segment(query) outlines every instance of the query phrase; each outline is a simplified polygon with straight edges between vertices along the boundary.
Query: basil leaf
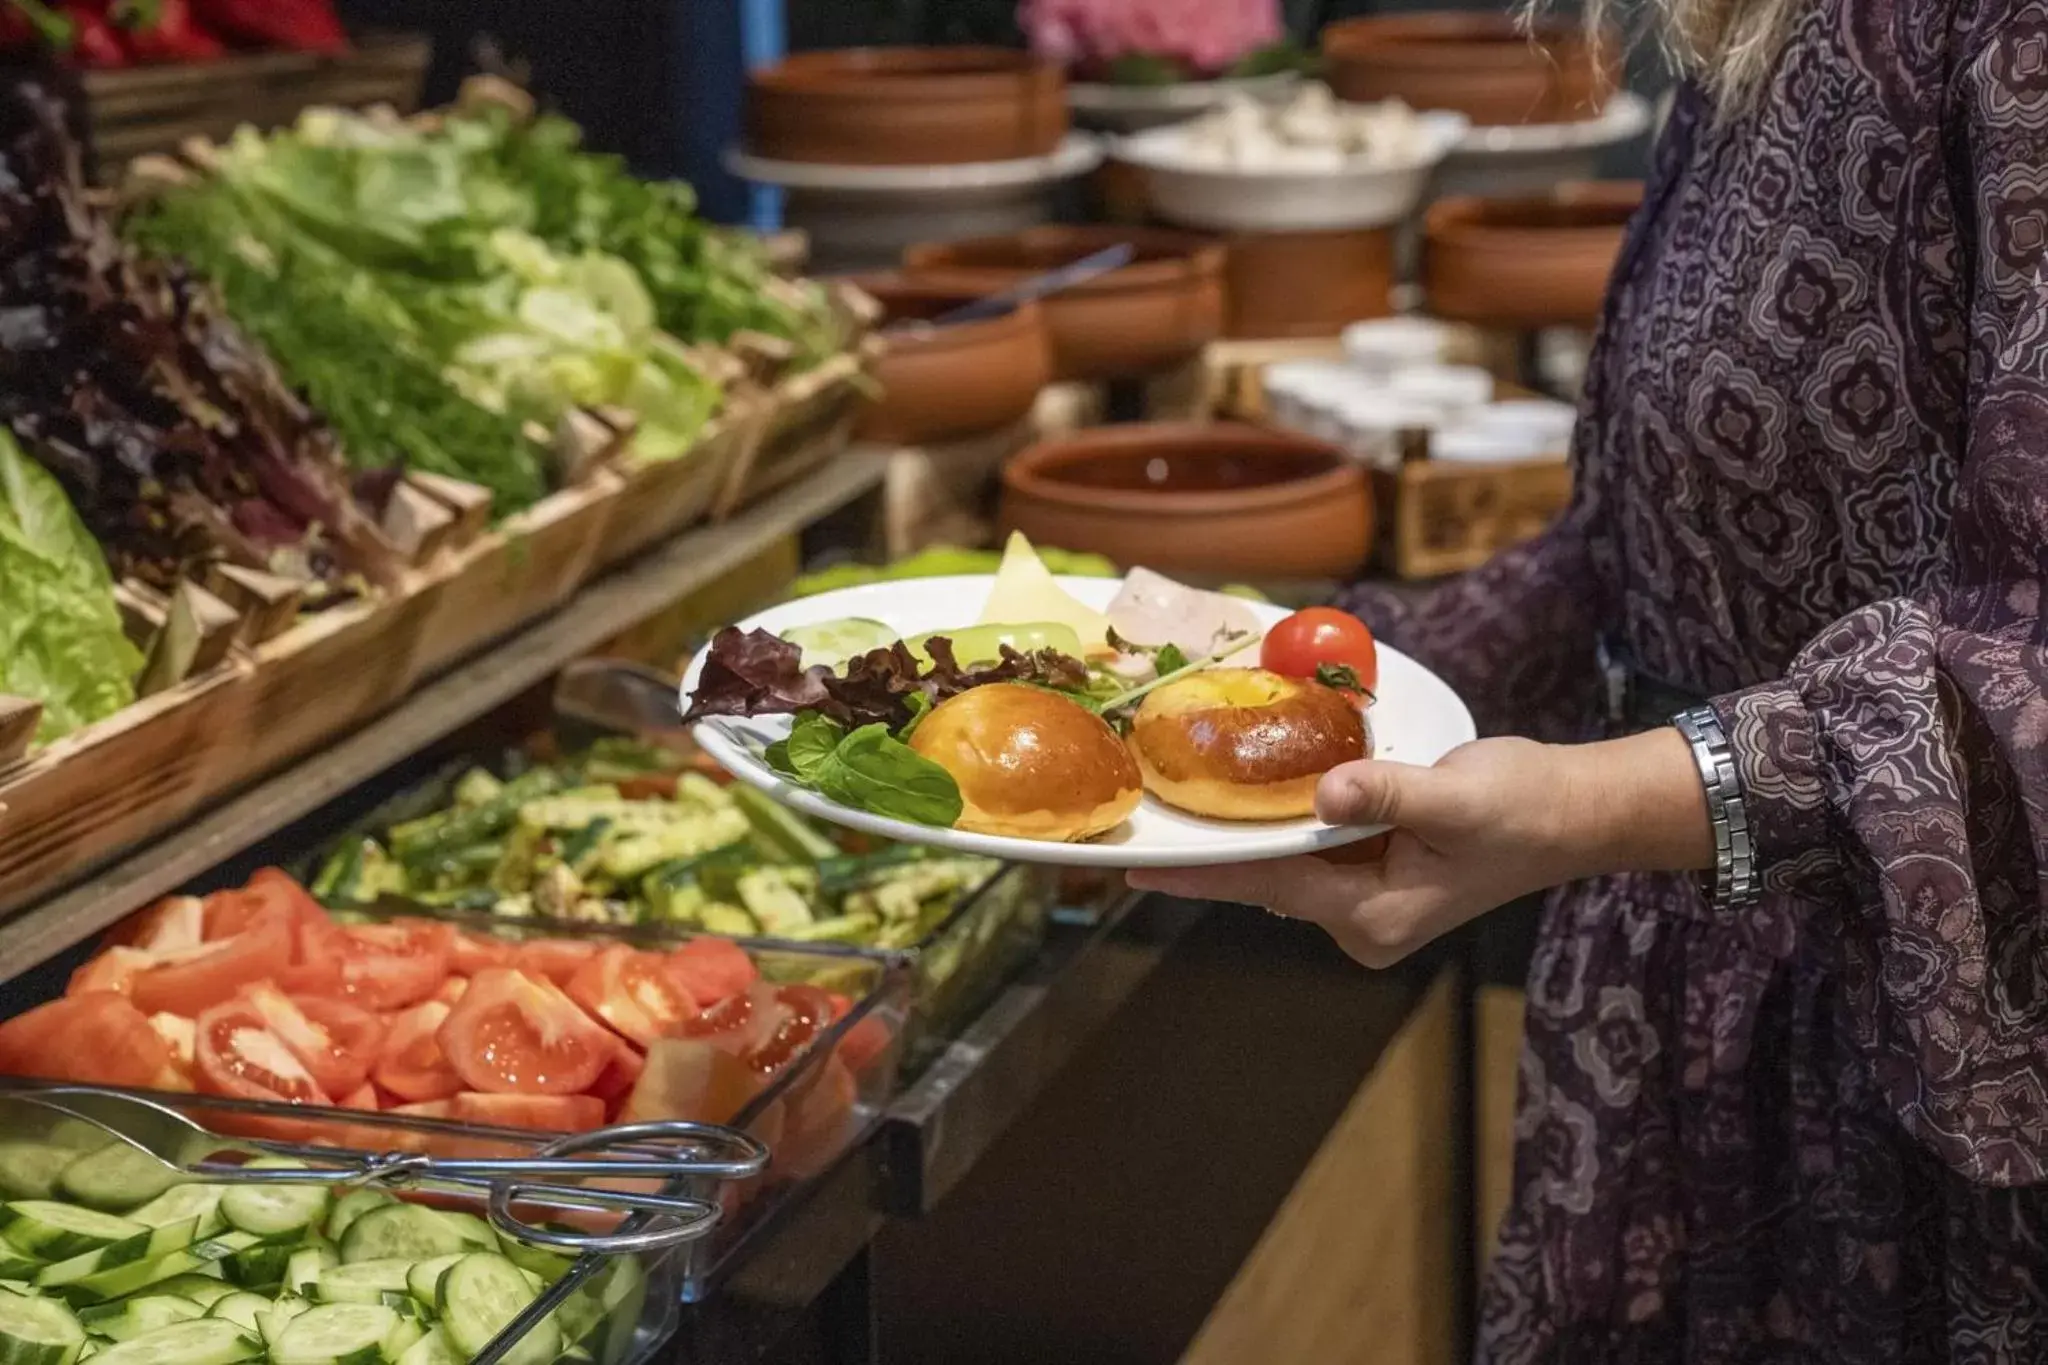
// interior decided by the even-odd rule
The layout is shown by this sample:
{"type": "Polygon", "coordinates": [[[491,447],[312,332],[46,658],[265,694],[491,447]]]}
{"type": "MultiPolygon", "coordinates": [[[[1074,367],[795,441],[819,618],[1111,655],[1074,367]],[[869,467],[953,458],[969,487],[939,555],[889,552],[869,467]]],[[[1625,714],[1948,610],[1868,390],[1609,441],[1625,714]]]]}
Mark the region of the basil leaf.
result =
{"type": "Polygon", "coordinates": [[[909,713],[909,719],[897,731],[896,738],[907,743],[919,725],[932,708],[932,702],[929,695],[921,690],[906,695],[904,701],[909,713]]]}
{"type": "Polygon", "coordinates": [[[816,769],[812,780],[818,791],[839,803],[884,816],[937,827],[953,827],[965,807],[957,784],[946,770],[890,736],[884,724],[875,723],[853,731],[816,769]]]}
{"type": "Polygon", "coordinates": [[[1156,673],[1160,675],[1171,674],[1187,667],[1189,660],[1182,650],[1172,643],[1168,643],[1157,650],[1154,662],[1156,673]]]}
{"type": "Polygon", "coordinates": [[[805,712],[798,714],[787,743],[787,760],[798,779],[815,784],[817,771],[845,738],[845,731],[838,725],[818,712],[805,712]]]}
{"type": "Polygon", "coordinates": [[[791,761],[789,740],[777,740],[767,745],[763,755],[764,760],[771,770],[781,776],[800,783],[804,780],[791,761]]]}

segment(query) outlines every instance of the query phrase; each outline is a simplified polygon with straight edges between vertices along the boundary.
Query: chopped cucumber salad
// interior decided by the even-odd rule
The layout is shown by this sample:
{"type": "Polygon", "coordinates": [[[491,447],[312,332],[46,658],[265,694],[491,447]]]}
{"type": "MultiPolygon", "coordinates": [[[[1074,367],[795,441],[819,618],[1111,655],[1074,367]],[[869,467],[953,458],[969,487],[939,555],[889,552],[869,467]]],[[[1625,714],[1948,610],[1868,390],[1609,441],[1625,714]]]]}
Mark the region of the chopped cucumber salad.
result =
{"type": "MultiPolygon", "coordinates": [[[[502,1239],[478,1216],[401,1202],[382,1192],[358,1189],[334,1198],[325,1187],[302,1185],[165,1185],[153,1163],[128,1163],[134,1179],[123,1192],[113,1146],[84,1154],[50,1143],[0,1143],[0,1189],[22,1197],[0,1204],[0,1365],[239,1365],[465,1365],[522,1315],[572,1263],[562,1255],[502,1239]]],[[[645,1273],[636,1259],[617,1257],[523,1334],[503,1359],[513,1365],[607,1365],[628,1355],[646,1292],[645,1273]]]]}
{"type": "Polygon", "coordinates": [[[479,766],[432,794],[430,809],[411,818],[373,822],[368,833],[348,839],[328,857],[310,886],[317,899],[339,911],[389,895],[435,906],[515,917],[623,924],[666,924],[715,934],[903,949],[918,943],[999,869],[994,859],[945,856],[906,846],[847,856],[819,825],[746,787],[721,785],[681,766],[675,754],[633,740],[603,740],[577,758],[527,768],[505,779],[479,766]]]}

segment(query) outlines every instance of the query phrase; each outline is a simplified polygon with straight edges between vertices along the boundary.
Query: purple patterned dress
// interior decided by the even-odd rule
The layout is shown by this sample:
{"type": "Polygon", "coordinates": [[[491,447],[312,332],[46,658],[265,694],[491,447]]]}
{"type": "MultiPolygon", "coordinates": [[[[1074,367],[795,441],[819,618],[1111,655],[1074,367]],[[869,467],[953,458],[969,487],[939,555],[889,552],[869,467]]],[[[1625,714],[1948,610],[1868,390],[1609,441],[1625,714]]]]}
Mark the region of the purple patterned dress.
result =
{"type": "Polygon", "coordinates": [[[1364,589],[1350,603],[1472,698],[1484,729],[1580,739],[1598,731],[1595,633],[1611,632],[1647,674],[1712,697],[1735,744],[1769,889],[1758,909],[1712,914],[1689,878],[1616,876],[1554,893],[1530,974],[1514,1197],[1483,1303],[1480,1356],[1488,1362],[2048,1362],[2048,627],[2048,0],[1811,0],[1758,112],[1721,120],[1693,93],[1680,98],[1617,272],[1590,378],[1574,508],[1544,537],[1409,605],[1364,589]]]}

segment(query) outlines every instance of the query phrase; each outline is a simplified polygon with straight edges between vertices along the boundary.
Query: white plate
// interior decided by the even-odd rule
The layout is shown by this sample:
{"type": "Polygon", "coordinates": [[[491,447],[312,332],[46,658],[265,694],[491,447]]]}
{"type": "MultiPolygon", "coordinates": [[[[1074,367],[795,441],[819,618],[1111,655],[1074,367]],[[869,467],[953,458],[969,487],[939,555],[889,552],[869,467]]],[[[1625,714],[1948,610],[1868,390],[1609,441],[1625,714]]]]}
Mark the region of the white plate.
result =
{"type": "Polygon", "coordinates": [[[1221,231],[1311,231],[1369,229],[1400,221],[1416,211],[1435,168],[1466,134],[1467,122],[1461,115],[1433,111],[1419,116],[1427,141],[1414,155],[1400,159],[1356,158],[1342,169],[1307,171],[1256,166],[1221,168],[1189,163],[1179,150],[1187,131],[1177,124],[1117,140],[1112,152],[1120,160],[1139,168],[1146,177],[1148,204],[1159,217],[1182,226],[1221,231]]]}
{"type": "Polygon", "coordinates": [[[1069,133],[1052,153],[1043,156],[993,162],[928,165],[845,165],[786,161],[758,156],[738,147],[729,150],[725,157],[727,169],[744,180],[799,190],[876,194],[948,194],[1049,185],[1086,174],[1099,166],[1103,153],[1097,140],[1083,133],[1069,133]]]}
{"type": "MultiPolygon", "coordinates": [[[[704,751],[736,778],[781,802],[818,818],[895,840],[1022,862],[1113,868],[1192,866],[1282,858],[1340,846],[1381,832],[1376,828],[1332,827],[1312,818],[1281,822],[1235,823],[1184,815],[1147,796],[1126,824],[1093,842],[1070,844],[983,835],[884,818],[849,808],[784,780],[755,755],[761,747],[788,734],[788,717],[718,719],[698,724],[693,734],[704,751]]],[[[848,617],[878,619],[907,636],[968,624],[979,615],[993,581],[991,574],[868,584],[797,600],[737,623],[743,629],[781,630],[848,617]]],[[[1379,758],[1429,765],[1476,734],[1470,714],[1448,686],[1414,660],[1382,644],[1378,701],[1370,713],[1379,758]]],[[[1082,602],[1105,608],[1121,586],[1117,580],[1061,578],[1059,583],[1082,602]]],[[[695,689],[703,667],[701,654],[683,680],[684,697],[695,689]]],[[[1289,614],[1282,608],[1252,604],[1269,625],[1289,614]]]]}
{"type": "Polygon", "coordinates": [[[1275,105],[1291,96],[1301,80],[1295,73],[1283,72],[1261,77],[1187,81],[1161,86],[1126,85],[1070,81],[1067,86],[1067,103],[1081,123],[1118,133],[1133,133],[1197,117],[1240,95],[1275,105]]]}

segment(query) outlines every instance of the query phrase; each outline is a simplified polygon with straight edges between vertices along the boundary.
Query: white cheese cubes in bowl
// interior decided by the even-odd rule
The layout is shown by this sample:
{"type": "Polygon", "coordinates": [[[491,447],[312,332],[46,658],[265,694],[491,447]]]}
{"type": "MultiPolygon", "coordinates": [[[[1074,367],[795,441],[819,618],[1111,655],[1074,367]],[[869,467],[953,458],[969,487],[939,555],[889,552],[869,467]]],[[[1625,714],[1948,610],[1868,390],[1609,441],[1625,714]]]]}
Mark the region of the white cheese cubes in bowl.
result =
{"type": "Polygon", "coordinates": [[[1239,97],[1206,116],[1121,139],[1113,154],[1144,172],[1151,208],[1162,218],[1188,227],[1228,231],[1323,231],[1384,227],[1410,215],[1420,200],[1431,172],[1462,135],[1466,122],[1456,114],[1413,112],[1397,100],[1365,105],[1342,103],[1322,84],[1305,84],[1292,101],[1278,106],[1239,97]]]}

